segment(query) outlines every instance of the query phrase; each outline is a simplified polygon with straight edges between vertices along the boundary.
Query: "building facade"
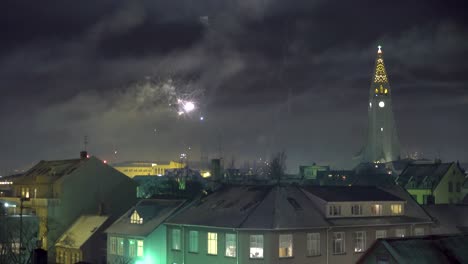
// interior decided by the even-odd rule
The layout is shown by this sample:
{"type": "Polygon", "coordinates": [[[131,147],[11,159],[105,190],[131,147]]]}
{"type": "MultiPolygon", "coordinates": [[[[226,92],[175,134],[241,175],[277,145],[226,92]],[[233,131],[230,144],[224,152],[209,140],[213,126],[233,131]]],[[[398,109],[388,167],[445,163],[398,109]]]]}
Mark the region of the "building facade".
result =
{"type": "Polygon", "coordinates": [[[390,87],[387,73],[385,67],[383,57],[383,52],[379,45],[378,49],[374,72],[369,93],[368,114],[368,122],[367,141],[358,158],[361,162],[370,163],[384,163],[394,161],[400,159],[400,148],[392,107],[392,90],[390,87]]]}
{"type": "Polygon", "coordinates": [[[185,164],[179,162],[171,161],[168,163],[146,162],[125,162],[111,165],[117,170],[131,178],[137,176],[164,175],[166,172],[166,170],[173,169],[180,169],[185,167],[185,164]]]}
{"type": "Polygon", "coordinates": [[[414,164],[409,164],[405,170],[397,177],[396,182],[407,190],[419,204],[450,204],[463,202],[462,201],[464,197],[463,188],[463,184],[465,180],[465,176],[463,170],[454,162],[448,163],[434,162],[436,163],[414,164]]]}
{"type": "Polygon", "coordinates": [[[184,205],[185,201],[181,200],[147,199],[139,202],[124,214],[117,220],[105,231],[107,235],[107,259],[108,263],[125,264],[131,263],[164,264],[168,263],[166,260],[166,228],[162,223],[184,205]]]}
{"type": "Polygon", "coordinates": [[[389,237],[404,237],[431,233],[431,218],[400,188],[396,187],[390,192],[374,187],[320,187],[270,186],[260,187],[244,186],[226,188],[204,198],[193,206],[172,217],[166,222],[168,247],[167,252],[167,263],[183,263],[188,264],[215,263],[354,263],[366,251],[376,238],[389,237]]]}
{"type": "Polygon", "coordinates": [[[42,161],[22,175],[11,180],[13,188],[11,197],[0,197],[4,201],[19,207],[21,196],[24,200],[24,206],[39,218],[38,238],[42,248],[48,250],[48,256],[50,260],[55,261],[55,244],[60,236],[83,214],[94,214],[103,212],[111,218],[120,215],[136,202],[136,184],[126,176],[94,157],[87,158],[85,154],[79,159],[48,161],[42,161]]]}

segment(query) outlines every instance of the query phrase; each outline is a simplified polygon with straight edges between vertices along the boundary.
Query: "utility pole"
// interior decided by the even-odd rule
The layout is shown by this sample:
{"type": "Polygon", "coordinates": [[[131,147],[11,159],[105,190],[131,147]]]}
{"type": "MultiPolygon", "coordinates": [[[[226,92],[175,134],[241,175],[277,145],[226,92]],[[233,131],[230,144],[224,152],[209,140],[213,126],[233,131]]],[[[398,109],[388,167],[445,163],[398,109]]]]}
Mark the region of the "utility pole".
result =
{"type": "Polygon", "coordinates": [[[23,252],[25,249],[22,245],[22,236],[23,218],[23,207],[24,209],[23,203],[24,201],[28,201],[30,200],[29,198],[21,197],[20,198],[20,224],[19,241],[19,263],[22,264],[22,258],[23,252]]]}

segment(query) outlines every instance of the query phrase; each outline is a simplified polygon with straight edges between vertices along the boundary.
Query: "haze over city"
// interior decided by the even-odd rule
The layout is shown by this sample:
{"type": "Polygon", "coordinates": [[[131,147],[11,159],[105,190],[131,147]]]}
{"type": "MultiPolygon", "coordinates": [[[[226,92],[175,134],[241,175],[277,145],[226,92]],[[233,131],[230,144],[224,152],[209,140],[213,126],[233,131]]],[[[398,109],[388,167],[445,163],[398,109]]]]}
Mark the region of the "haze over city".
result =
{"type": "Polygon", "coordinates": [[[416,155],[420,158],[468,161],[468,143],[468,98],[467,25],[461,1],[351,1],[230,1],[188,1],[62,1],[51,4],[41,1],[28,2],[4,1],[0,4],[0,84],[3,94],[0,100],[1,145],[0,174],[27,169],[41,159],[74,158],[83,147],[83,137],[88,136],[87,150],[93,155],[114,162],[129,160],[163,160],[178,159],[181,153],[187,153],[190,160],[199,160],[200,156],[234,158],[240,166],[246,160],[270,159],[273,153],[286,150],[288,171],[297,172],[299,165],[315,162],[346,169],[354,165],[352,158],[360,151],[366,140],[368,93],[378,45],[382,45],[393,98],[393,110],[403,156],[416,155]],[[195,102],[195,112],[180,115],[170,102],[180,94],[195,102]],[[175,90],[172,94],[161,88],[171,80],[175,90]]]}

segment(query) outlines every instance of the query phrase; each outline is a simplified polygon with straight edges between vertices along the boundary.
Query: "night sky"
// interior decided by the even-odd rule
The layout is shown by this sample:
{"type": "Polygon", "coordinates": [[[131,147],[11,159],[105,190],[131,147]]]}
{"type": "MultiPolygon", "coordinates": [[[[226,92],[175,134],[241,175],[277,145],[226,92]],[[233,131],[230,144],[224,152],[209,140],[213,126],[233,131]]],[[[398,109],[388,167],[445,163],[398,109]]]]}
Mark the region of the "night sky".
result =
{"type": "Polygon", "coordinates": [[[188,153],[189,159],[198,160],[201,153],[211,158],[222,152],[226,160],[234,158],[239,166],[246,160],[270,158],[273,152],[286,150],[288,171],[295,172],[299,164],[329,164],[337,168],[349,168],[353,163],[352,158],[361,148],[366,138],[368,95],[378,44],[382,45],[393,98],[393,109],[404,156],[416,152],[429,160],[439,156],[446,161],[468,161],[468,26],[464,1],[408,1],[218,0],[110,0],[40,1],[2,0],[0,4],[0,74],[1,100],[0,175],[15,169],[27,169],[40,160],[78,158],[86,134],[89,138],[88,149],[92,154],[109,161],[178,159],[180,153],[188,153]],[[197,104],[197,111],[179,116],[165,99],[163,86],[170,78],[179,93],[189,94],[197,104]]]}

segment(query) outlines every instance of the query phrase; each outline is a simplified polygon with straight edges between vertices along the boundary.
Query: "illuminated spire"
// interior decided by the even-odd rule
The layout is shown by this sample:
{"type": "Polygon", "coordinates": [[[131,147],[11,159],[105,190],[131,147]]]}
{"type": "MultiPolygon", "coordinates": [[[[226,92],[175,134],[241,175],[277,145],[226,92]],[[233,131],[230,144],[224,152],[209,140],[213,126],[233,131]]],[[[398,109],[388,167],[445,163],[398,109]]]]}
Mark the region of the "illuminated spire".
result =
{"type": "Polygon", "coordinates": [[[383,85],[388,84],[388,80],[387,75],[385,68],[382,54],[383,54],[382,50],[380,49],[382,48],[379,44],[377,54],[378,54],[376,62],[374,77],[374,83],[383,84],[383,85]]]}

